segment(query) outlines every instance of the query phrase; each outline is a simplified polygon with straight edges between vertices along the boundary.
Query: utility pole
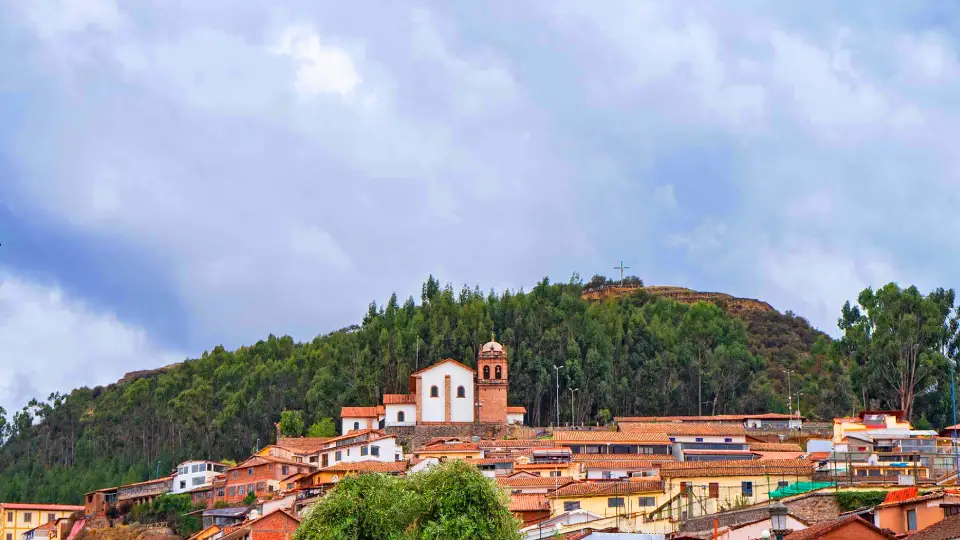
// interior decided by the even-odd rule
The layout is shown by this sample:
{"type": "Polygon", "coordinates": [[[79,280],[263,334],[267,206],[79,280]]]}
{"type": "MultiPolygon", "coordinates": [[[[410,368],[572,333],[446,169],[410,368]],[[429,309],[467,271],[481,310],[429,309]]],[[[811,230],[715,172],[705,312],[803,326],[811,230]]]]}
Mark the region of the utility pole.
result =
{"type": "Polygon", "coordinates": [[[580,389],[576,388],[573,388],[575,389],[570,389],[571,401],[571,426],[575,426],[574,407],[574,393],[580,389]]]}
{"type": "Polygon", "coordinates": [[[629,267],[624,266],[624,263],[621,259],[619,266],[616,266],[612,269],[619,270],[620,272],[620,286],[624,285],[623,284],[624,274],[624,270],[629,269],[631,268],[629,267]]]}
{"type": "Polygon", "coordinates": [[[784,369],[784,374],[785,372],[787,376],[788,390],[788,409],[791,417],[793,413],[792,408],[792,398],[791,381],[791,377],[794,372],[793,370],[788,370],[784,369]]]}
{"type": "Polygon", "coordinates": [[[560,426],[560,412],[559,389],[559,370],[564,368],[566,366],[558,366],[554,365],[553,368],[555,369],[556,377],[556,427],[559,428],[560,426]]]}

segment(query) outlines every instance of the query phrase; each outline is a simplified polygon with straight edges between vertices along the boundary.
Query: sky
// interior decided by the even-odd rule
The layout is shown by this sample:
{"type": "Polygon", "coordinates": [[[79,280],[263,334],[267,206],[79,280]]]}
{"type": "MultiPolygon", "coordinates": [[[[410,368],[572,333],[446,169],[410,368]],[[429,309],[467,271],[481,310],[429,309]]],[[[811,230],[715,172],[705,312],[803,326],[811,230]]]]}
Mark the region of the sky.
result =
{"type": "Polygon", "coordinates": [[[954,138],[960,134],[960,9],[953,0],[856,2],[573,0],[464,2],[160,0],[0,0],[0,254],[0,405],[12,412],[33,398],[114,381],[127,371],[163,366],[223,345],[231,349],[276,334],[304,340],[360,321],[370,301],[417,295],[428,274],[451,284],[527,290],[546,275],[555,281],[614,274],[620,260],[648,284],[675,285],[765,300],[781,311],[793,311],[834,336],[841,305],[864,288],[894,281],[922,288],[955,287],[960,264],[960,156],[954,138]]]}

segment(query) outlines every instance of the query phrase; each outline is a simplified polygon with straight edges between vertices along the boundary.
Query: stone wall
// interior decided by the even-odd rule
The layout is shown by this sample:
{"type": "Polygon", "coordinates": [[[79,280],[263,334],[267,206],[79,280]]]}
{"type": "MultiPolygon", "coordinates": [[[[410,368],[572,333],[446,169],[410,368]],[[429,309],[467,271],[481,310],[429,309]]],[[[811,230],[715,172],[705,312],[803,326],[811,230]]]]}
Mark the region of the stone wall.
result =
{"type": "Polygon", "coordinates": [[[523,426],[513,426],[497,423],[476,423],[474,424],[435,425],[399,426],[389,426],[384,429],[387,434],[396,435],[398,440],[403,446],[405,452],[412,452],[420,449],[431,439],[442,437],[458,437],[462,438],[479,437],[483,439],[524,439],[535,438],[537,433],[534,428],[523,426]]]}
{"type": "MultiPolygon", "coordinates": [[[[837,518],[840,512],[839,505],[833,492],[820,492],[801,495],[781,501],[788,507],[790,514],[811,525],[817,523],[837,518]]],[[[738,509],[689,519],[681,524],[680,530],[684,532],[694,532],[712,530],[714,525],[714,519],[718,519],[719,527],[732,526],[770,518],[767,504],[763,503],[746,508],[738,509]]]]}

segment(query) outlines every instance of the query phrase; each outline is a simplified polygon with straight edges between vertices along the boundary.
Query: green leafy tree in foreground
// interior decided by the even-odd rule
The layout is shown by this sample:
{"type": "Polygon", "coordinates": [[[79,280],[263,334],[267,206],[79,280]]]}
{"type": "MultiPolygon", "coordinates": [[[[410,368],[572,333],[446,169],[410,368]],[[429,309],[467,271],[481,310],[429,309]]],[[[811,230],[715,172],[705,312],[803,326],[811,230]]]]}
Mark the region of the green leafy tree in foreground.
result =
{"type": "Polygon", "coordinates": [[[305,426],[305,424],[302,411],[288,411],[286,410],[281,412],[280,430],[283,435],[291,437],[297,437],[303,434],[305,426]]]}
{"type": "Polygon", "coordinates": [[[336,435],[336,428],[333,419],[326,417],[310,426],[307,432],[307,437],[332,437],[336,435]]]}
{"type": "Polygon", "coordinates": [[[340,482],[335,490],[310,510],[295,535],[295,540],[397,540],[401,539],[486,540],[511,540],[519,538],[517,521],[509,511],[506,495],[471,465],[457,461],[405,478],[397,478],[376,474],[366,474],[347,478],[340,482]]]}

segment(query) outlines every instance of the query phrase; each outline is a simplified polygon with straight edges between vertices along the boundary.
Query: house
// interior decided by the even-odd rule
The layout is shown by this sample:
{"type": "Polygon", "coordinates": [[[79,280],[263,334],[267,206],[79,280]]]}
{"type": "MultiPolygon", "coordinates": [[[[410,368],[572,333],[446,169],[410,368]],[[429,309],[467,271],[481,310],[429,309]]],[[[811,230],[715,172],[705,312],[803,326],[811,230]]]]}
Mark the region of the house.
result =
{"type": "Polygon", "coordinates": [[[561,430],[556,430],[554,434],[554,445],[561,447],[569,447],[574,454],[586,453],[593,454],[632,454],[655,455],[671,455],[671,443],[667,435],[661,431],[643,432],[626,431],[628,432],[561,430]]]}
{"type": "Polygon", "coordinates": [[[524,407],[508,407],[508,353],[503,345],[492,340],[479,348],[477,355],[477,370],[453,359],[445,359],[411,374],[409,378],[410,393],[406,394],[384,394],[381,405],[373,407],[343,407],[341,411],[341,423],[342,433],[389,427],[440,424],[471,424],[475,422],[502,424],[523,424],[524,407]]]}
{"type": "Polygon", "coordinates": [[[550,497],[552,517],[576,510],[584,510],[603,517],[641,513],[655,509],[666,500],[662,482],[658,480],[633,480],[605,482],[577,482],[566,484],[555,491],[550,497]]]}
{"type": "Polygon", "coordinates": [[[276,510],[263,516],[244,523],[222,536],[220,540],[292,540],[295,532],[300,523],[300,519],[291,513],[284,510],[276,510]]]}
{"type": "Polygon", "coordinates": [[[129,502],[133,504],[150,503],[157,497],[171,492],[174,476],[165,477],[121,486],[117,487],[117,499],[118,503],[129,502]]]}
{"type": "Polygon", "coordinates": [[[24,540],[47,540],[52,537],[56,537],[56,520],[52,520],[40,526],[23,533],[21,537],[24,540]]]}
{"type": "Polygon", "coordinates": [[[523,472],[503,477],[497,477],[496,482],[499,487],[510,494],[528,494],[533,493],[544,494],[552,492],[561,487],[573,482],[573,479],[568,477],[546,477],[536,476],[530,473],[523,472]]]}
{"type": "Polygon", "coordinates": [[[446,441],[428,445],[413,453],[417,458],[422,459],[430,457],[435,457],[441,460],[461,460],[465,459],[476,460],[482,458],[483,454],[478,443],[467,442],[463,442],[457,439],[446,441]]]}
{"type": "Polygon", "coordinates": [[[117,487],[105,488],[91,492],[85,493],[85,502],[84,511],[85,515],[90,516],[104,513],[108,507],[117,505],[118,501],[117,487]]]}
{"type": "Polygon", "coordinates": [[[661,423],[665,422],[678,423],[703,423],[737,425],[742,425],[745,429],[755,430],[759,429],[776,430],[801,429],[805,418],[797,414],[765,413],[753,414],[697,416],[667,416],[635,417],[614,417],[618,425],[642,423],[661,423]]]}
{"type": "Polygon", "coordinates": [[[305,475],[296,481],[297,488],[302,490],[308,488],[333,485],[348,476],[367,473],[378,473],[394,475],[400,475],[405,473],[409,464],[405,461],[386,462],[378,461],[359,461],[357,462],[343,462],[323,468],[305,475]]]}
{"type": "MultiPolygon", "coordinates": [[[[619,480],[632,477],[658,477],[661,461],[655,461],[640,459],[635,455],[627,455],[634,459],[617,459],[603,460],[605,459],[579,461],[579,466],[586,480],[591,481],[600,481],[619,480]]],[[[619,457],[624,455],[606,455],[619,457]]]]}
{"type": "MultiPolygon", "coordinates": [[[[763,538],[764,531],[769,531],[771,527],[771,521],[769,517],[764,517],[760,519],[723,527],[718,527],[716,536],[715,537],[712,530],[706,532],[708,536],[704,536],[704,532],[698,533],[698,538],[707,538],[719,540],[753,540],[763,538]]],[[[795,516],[788,514],[786,518],[787,529],[793,531],[799,531],[807,528],[808,524],[795,516]]]]}
{"type": "Polygon", "coordinates": [[[937,523],[905,537],[909,540],[960,540],[960,514],[956,514],[942,520],[937,523]]]}
{"type": "Polygon", "coordinates": [[[277,442],[264,448],[257,452],[257,455],[280,458],[288,461],[301,462],[316,466],[319,466],[319,452],[323,447],[333,437],[298,437],[294,438],[278,437],[277,442]]]}
{"type": "Polygon", "coordinates": [[[218,526],[214,525],[210,525],[193,535],[186,540],[215,540],[221,532],[222,528],[218,526]]]}
{"type": "Polygon", "coordinates": [[[671,442],[673,455],[680,461],[723,461],[740,459],[751,460],[757,457],[751,452],[747,439],[746,428],[736,423],[725,424],[693,423],[626,423],[619,426],[620,431],[631,433],[665,433],[671,442]]]}
{"type": "Polygon", "coordinates": [[[869,522],[854,514],[836,519],[812,525],[802,530],[789,533],[785,536],[785,540],[871,540],[891,540],[897,537],[891,533],[878,528],[869,522]]]}
{"type": "Polygon", "coordinates": [[[521,472],[526,472],[534,475],[548,477],[579,477],[579,466],[572,461],[572,453],[570,449],[565,447],[557,448],[535,448],[527,454],[516,456],[513,467],[514,471],[521,472]]]}
{"type": "Polygon", "coordinates": [[[51,522],[61,518],[66,518],[75,513],[84,511],[85,507],[81,506],[48,504],[18,503],[0,503],[0,540],[21,540],[23,534],[36,528],[41,525],[51,522]]]}
{"type": "Polygon", "coordinates": [[[925,529],[943,520],[948,516],[960,513],[960,490],[937,491],[921,495],[916,487],[889,492],[886,500],[875,508],[874,523],[877,527],[890,530],[899,535],[907,534],[925,529]]]}
{"type": "Polygon", "coordinates": [[[199,487],[212,485],[212,479],[225,472],[228,466],[218,462],[200,460],[202,461],[187,461],[179,464],[176,468],[176,472],[173,478],[172,487],[170,492],[176,494],[189,492],[199,487]]]}
{"type": "Polygon", "coordinates": [[[251,509],[245,506],[243,507],[236,507],[216,509],[210,509],[202,511],[202,525],[205,529],[214,526],[223,528],[237,525],[244,522],[251,509]]]}
{"type": "Polygon", "coordinates": [[[199,505],[201,504],[208,508],[212,508],[215,504],[214,495],[214,482],[224,479],[222,474],[213,478],[210,484],[192,489],[186,492],[191,495],[191,499],[193,503],[199,505]]]}
{"type": "Polygon", "coordinates": [[[523,540],[529,540],[555,538],[563,528],[585,523],[592,522],[603,519],[603,515],[598,515],[582,509],[563,513],[550,518],[527,526],[520,530],[523,540]]]}
{"type": "Polygon", "coordinates": [[[215,491],[214,502],[238,503],[242,501],[251,493],[272,493],[280,490],[281,481],[292,474],[306,472],[315,469],[307,464],[270,457],[254,455],[236,466],[228,468],[223,479],[214,482],[213,486],[215,491]]]}
{"type": "Polygon", "coordinates": [[[813,473],[813,464],[806,460],[788,460],[748,461],[737,460],[731,461],[685,462],[663,463],[659,469],[669,504],[658,510],[666,517],[685,517],[690,518],[750,504],[767,502],[771,492],[797,482],[811,482],[813,473]]]}
{"type": "Polygon", "coordinates": [[[402,447],[398,444],[395,435],[387,435],[383,432],[378,430],[361,430],[352,432],[327,440],[318,452],[321,469],[342,462],[371,461],[381,461],[388,462],[404,460],[402,447]]]}
{"type": "Polygon", "coordinates": [[[525,526],[542,521],[550,517],[550,505],[545,494],[511,494],[509,500],[509,511],[522,522],[522,526],[525,526]]]}

